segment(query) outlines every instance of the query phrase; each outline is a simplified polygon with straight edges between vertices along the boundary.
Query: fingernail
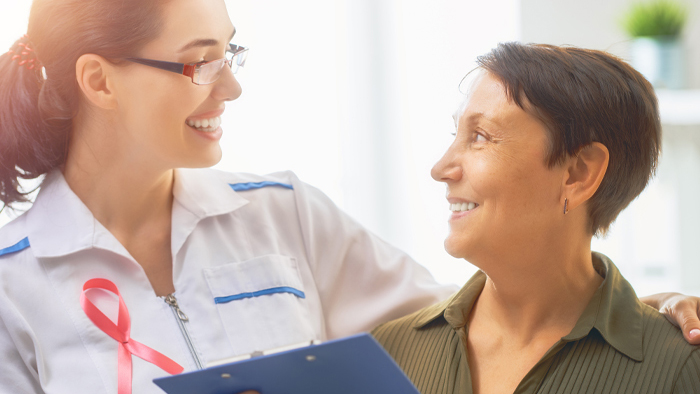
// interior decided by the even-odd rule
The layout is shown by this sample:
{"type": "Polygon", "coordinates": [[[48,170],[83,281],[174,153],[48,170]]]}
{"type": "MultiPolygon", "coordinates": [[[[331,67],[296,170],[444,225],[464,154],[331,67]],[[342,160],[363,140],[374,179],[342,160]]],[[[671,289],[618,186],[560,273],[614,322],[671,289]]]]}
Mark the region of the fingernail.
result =
{"type": "Polygon", "coordinates": [[[689,332],[689,337],[692,339],[694,339],[700,336],[700,329],[694,329],[689,332]]]}

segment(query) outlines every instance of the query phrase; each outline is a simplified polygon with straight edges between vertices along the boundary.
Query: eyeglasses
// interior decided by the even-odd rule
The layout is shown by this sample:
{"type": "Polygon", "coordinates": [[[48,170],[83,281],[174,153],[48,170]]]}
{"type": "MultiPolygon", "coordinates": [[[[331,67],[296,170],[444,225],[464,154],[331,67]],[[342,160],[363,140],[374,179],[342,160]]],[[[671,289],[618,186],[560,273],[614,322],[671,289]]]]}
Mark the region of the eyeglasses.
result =
{"type": "Polygon", "coordinates": [[[206,85],[216,82],[220,77],[225,65],[229,66],[235,75],[239,68],[244,66],[247,56],[249,48],[233,44],[229,44],[225,58],[220,59],[208,62],[189,64],[161,61],[139,58],[125,58],[124,60],[164,70],[173,72],[190,77],[193,83],[199,85],[206,85]]]}

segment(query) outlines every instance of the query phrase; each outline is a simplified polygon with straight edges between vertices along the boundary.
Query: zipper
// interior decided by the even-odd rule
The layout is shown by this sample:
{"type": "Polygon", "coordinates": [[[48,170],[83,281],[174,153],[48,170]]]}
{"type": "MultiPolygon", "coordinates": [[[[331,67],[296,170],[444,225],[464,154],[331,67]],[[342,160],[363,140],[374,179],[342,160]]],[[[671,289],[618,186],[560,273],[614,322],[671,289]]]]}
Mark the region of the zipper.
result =
{"type": "Polygon", "coordinates": [[[203,365],[194,346],[194,344],[188,331],[186,323],[190,321],[187,316],[180,308],[174,293],[163,297],[165,303],[169,305],[174,315],[183,336],[185,340],[196,365],[197,369],[203,369],[203,365]]]}

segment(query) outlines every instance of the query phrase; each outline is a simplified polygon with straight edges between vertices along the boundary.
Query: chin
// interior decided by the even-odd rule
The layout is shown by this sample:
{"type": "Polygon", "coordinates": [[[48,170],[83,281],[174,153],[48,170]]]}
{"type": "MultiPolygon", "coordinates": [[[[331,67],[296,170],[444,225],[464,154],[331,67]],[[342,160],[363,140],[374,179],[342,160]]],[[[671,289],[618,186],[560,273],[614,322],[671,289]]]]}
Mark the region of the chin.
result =
{"type": "Polygon", "coordinates": [[[217,149],[212,152],[210,152],[206,155],[201,155],[193,157],[186,161],[181,163],[178,167],[183,168],[206,168],[214,166],[220,162],[222,158],[222,154],[221,150],[217,145],[217,149]]]}
{"type": "Polygon", "coordinates": [[[207,162],[203,167],[209,167],[213,166],[217,164],[221,161],[223,155],[221,150],[219,146],[217,144],[217,149],[215,153],[210,156],[208,161],[207,162]]]}
{"type": "Polygon", "coordinates": [[[469,253],[468,247],[464,240],[460,240],[450,234],[444,241],[444,247],[447,253],[456,258],[464,259],[469,253]]]}

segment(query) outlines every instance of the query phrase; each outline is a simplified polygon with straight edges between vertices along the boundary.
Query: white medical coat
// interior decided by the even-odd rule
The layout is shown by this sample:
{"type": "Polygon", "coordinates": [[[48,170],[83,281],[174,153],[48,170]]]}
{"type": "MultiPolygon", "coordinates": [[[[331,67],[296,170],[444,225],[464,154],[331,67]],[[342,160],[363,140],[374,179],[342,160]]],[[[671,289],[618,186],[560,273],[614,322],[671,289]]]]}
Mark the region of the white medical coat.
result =
{"type": "MultiPolygon", "coordinates": [[[[291,171],[264,176],[226,173],[208,169],[176,170],[172,219],[173,277],[179,306],[189,319],[185,324],[196,353],[203,363],[246,353],[314,339],[326,340],[369,330],[377,325],[446,298],[456,288],[438,285],[428,272],[405,254],[380,240],[342,212],[320,191],[299,181],[291,171]]],[[[79,302],[83,284],[91,278],[105,278],[117,284],[131,317],[131,337],[173,359],[188,371],[196,368],[194,358],[170,306],[156,296],[142,268],[110,232],[102,226],[69,187],[59,170],[48,174],[32,208],[0,230],[0,393],[112,394],[117,392],[118,343],[93,324],[84,313],[79,302]]],[[[133,355],[133,394],[162,392],[151,381],[168,373],[133,355]]],[[[90,300],[115,321],[117,299],[102,290],[90,290],[90,300]]]]}

